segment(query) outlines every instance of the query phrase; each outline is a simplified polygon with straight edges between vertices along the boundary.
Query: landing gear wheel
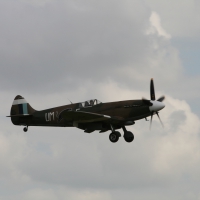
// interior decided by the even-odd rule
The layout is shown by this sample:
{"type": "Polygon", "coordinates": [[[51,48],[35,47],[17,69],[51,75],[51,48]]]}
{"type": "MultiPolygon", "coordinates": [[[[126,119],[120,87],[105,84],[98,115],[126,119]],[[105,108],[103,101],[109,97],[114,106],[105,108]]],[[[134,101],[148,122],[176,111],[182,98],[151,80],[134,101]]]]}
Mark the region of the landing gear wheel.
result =
{"type": "Polygon", "coordinates": [[[112,132],[109,136],[110,141],[114,143],[118,141],[119,139],[119,132],[112,132]]]}
{"type": "Polygon", "coordinates": [[[23,131],[26,132],[28,131],[28,127],[24,127],[23,131]]]}
{"type": "Polygon", "coordinates": [[[124,137],[125,141],[130,143],[131,142],[134,140],[134,136],[132,132],[128,131],[124,134],[124,137]]]}

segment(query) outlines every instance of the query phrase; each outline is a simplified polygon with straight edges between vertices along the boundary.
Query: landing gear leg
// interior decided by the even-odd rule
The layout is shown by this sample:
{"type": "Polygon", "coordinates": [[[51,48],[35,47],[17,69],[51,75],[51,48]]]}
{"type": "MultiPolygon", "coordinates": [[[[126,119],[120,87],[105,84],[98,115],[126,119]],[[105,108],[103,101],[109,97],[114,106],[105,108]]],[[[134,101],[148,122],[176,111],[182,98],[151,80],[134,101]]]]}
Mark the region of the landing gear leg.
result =
{"type": "Polygon", "coordinates": [[[23,131],[26,132],[28,131],[28,126],[26,127],[24,127],[23,131]]]}
{"type": "Polygon", "coordinates": [[[124,132],[124,137],[125,141],[130,143],[131,142],[134,140],[134,136],[132,132],[126,130],[125,126],[122,126],[122,128],[124,132]]]}

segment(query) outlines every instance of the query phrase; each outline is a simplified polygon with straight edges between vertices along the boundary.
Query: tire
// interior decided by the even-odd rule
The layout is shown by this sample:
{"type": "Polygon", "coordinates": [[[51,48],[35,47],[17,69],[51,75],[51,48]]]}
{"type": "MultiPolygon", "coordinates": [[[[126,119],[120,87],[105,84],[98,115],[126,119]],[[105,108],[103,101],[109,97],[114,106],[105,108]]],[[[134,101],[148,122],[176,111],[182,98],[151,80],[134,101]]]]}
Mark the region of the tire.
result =
{"type": "Polygon", "coordinates": [[[119,133],[117,132],[112,132],[109,136],[110,141],[114,143],[116,143],[119,139],[119,133]]]}
{"type": "Polygon", "coordinates": [[[129,143],[133,141],[134,140],[134,136],[132,132],[128,131],[124,134],[124,137],[125,141],[129,143]]]}

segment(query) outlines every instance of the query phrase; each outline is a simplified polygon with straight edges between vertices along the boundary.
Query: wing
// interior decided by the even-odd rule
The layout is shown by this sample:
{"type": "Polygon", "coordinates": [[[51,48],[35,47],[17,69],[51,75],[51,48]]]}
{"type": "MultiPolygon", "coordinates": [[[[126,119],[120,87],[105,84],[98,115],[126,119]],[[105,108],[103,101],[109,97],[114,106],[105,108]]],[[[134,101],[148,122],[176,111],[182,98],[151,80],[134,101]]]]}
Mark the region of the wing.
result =
{"type": "Polygon", "coordinates": [[[61,120],[63,118],[68,121],[75,121],[81,123],[86,123],[100,121],[106,121],[106,120],[110,122],[111,123],[117,123],[124,120],[123,118],[119,117],[113,117],[106,115],[99,114],[95,113],[79,111],[73,111],[63,110],[59,115],[59,119],[61,120]]]}

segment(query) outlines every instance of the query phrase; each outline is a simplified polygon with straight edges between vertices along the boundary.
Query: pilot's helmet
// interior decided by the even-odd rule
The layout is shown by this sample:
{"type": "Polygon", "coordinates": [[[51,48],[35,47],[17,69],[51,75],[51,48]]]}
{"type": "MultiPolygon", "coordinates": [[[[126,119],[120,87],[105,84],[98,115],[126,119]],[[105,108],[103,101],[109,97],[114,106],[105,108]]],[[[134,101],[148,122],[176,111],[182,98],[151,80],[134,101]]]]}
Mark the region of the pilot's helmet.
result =
{"type": "Polygon", "coordinates": [[[92,100],[90,100],[90,105],[93,106],[94,105],[94,101],[92,100]]]}
{"type": "Polygon", "coordinates": [[[90,105],[89,104],[86,100],[85,102],[85,105],[86,107],[90,105]]]}
{"type": "Polygon", "coordinates": [[[82,108],[83,107],[82,103],[79,103],[79,107],[82,108]]]}

